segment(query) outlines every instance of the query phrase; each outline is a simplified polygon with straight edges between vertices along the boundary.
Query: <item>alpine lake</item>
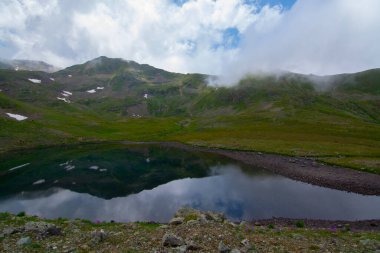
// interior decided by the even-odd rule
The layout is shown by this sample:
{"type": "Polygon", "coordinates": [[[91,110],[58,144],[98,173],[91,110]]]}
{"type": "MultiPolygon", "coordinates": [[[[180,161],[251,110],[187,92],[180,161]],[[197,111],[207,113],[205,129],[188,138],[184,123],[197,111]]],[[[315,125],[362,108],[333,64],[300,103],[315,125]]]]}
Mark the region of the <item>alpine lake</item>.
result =
{"type": "Polygon", "coordinates": [[[262,219],[275,217],[343,220],[380,219],[380,196],[368,196],[316,186],[297,181],[214,154],[195,151],[190,151],[153,144],[93,144],[85,145],[47,148],[12,152],[0,155],[0,212],[9,212],[13,213],[24,212],[46,218],[79,218],[94,221],[118,221],[122,222],[139,221],[167,222],[180,207],[187,206],[202,210],[222,212],[229,218],[236,221],[243,220],[262,219]]]}

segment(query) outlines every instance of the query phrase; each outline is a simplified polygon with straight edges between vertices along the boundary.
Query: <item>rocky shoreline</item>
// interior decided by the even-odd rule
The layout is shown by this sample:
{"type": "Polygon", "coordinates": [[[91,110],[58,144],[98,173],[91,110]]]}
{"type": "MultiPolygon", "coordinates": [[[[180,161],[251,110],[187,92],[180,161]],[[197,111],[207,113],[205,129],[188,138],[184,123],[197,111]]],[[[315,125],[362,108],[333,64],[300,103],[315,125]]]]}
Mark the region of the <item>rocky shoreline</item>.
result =
{"type": "Polygon", "coordinates": [[[48,220],[22,214],[16,215],[5,213],[0,214],[0,252],[146,252],[208,252],[231,253],[262,252],[380,252],[380,220],[351,222],[339,221],[296,220],[286,219],[273,219],[238,223],[229,221],[223,214],[211,212],[205,212],[186,207],[178,210],[173,218],[166,224],[135,222],[130,223],[102,222],[92,222],[78,219],[74,220],[59,219],[48,220]]]}
{"type": "MultiPolygon", "coordinates": [[[[260,152],[253,152],[212,148],[193,146],[175,142],[156,142],[155,144],[171,147],[212,153],[221,155],[238,161],[251,166],[262,168],[277,174],[296,180],[319,186],[367,195],[373,195],[380,196],[380,175],[359,171],[348,168],[344,168],[327,164],[320,162],[315,158],[305,157],[292,157],[273,154],[267,154],[260,152]]],[[[132,142],[124,142],[127,143],[134,143],[132,142]]],[[[144,142],[139,143],[144,145],[144,142]]]]}

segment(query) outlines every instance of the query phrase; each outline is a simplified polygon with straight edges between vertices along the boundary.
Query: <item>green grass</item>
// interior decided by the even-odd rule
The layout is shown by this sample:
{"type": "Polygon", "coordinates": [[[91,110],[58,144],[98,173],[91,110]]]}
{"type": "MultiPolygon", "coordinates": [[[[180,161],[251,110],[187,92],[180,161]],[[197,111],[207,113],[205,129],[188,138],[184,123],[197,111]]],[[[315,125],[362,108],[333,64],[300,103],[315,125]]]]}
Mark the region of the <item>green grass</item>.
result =
{"type": "Polygon", "coordinates": [[[83,78],[85,82],[62,83],[58,82],[53,86],[32,86],[26,79],[30,77],[47,78],[48,74],[41,72],[20,72],[0,70],[0,88],[8,91],[0,94],[0,152],[16,149],[91,142],[131,140],[129,141],[176,141],[193,145],[238,150],[258,151],[293,156],[311,156],[328,163],[365,171],[380,174],[380,124],[378,82],[380,70],[373,70],[351,75],[336,76],[332,89],[320,93],[305,76],[292,74],[277,78],[272,76],[248,77],[232,88],[214,88],[206,86],[203,75],[184,75],[166,72],[145,65],[102,57],[102,64],[94,68],[84,65],[78,65],[54,74],[58,79],[72,72],[73,76],[83,78]],[[69,105],[56,100],[57,93],[66,88],[76,94],[99,82],[104,82],[106,87],[104,96],[81,97],[69,105]],[[148,107],[148,117],[136,119],[126,117],[128,107],[143,104],[148,107]],[[4,112],[11,112],[29,116],[28,120],[20,122],[6,117],[4,112]],[[125,81],[130,77],[139,81],[139,85],[125,81]],[[153,96],[146,101],[142,96],[146,92],[153,96]],[[165,79],[161,83],[156,80],[157,74],[165,79]],[[113,79],[116,86],[120,91],[112,91],[113,79]],[[92,75],[81,75],[85,72],[92,75]]]}

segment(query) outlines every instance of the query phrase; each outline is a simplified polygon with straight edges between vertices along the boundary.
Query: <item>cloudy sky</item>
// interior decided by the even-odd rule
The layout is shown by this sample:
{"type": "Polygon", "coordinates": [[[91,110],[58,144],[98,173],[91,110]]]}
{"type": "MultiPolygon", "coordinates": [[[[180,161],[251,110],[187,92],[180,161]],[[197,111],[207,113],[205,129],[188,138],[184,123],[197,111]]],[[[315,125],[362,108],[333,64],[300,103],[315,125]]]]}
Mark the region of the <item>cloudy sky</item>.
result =
{"type": "Polygon", "coordinates": [[[305,73],[328,74],[359,71],[370,68],[380,67],[380,0],[144,0],[10,0],[0,0],[0,58],[9,58],[43,60],[56,66],[63,67],[83,62],[102,55],[133,60],[177,72],[198,72],[223,75],[233,79],[250,72],[260,70],[287,70],[305,73]]]}

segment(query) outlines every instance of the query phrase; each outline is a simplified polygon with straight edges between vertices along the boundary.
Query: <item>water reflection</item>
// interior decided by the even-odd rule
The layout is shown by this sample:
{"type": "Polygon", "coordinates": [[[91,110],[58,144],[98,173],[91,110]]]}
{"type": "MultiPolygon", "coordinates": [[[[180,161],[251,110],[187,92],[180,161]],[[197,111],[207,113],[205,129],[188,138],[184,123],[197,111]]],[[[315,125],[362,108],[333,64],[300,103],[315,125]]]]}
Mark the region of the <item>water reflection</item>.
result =
{"type": "Polygon", "coordinates": [[[104,150],[95,156],[95,151],[89,152],[94,159],[87,161],[88,155],[87,150],[73,160],[77,167],[69,172],[61,169],[45,171],[49,168],[56,168],[56,161],[54,166],[47,166],[43,175],[28,168],[18,174],[4,173],[1,180],[8,185],[17,180],[22,180],[12,190],[0,195],[0,211],[8,211],[15,212],[24,211],[28,213],[50,218],[58,217],[83,218],[94,220],[140,221],[168,221],[179,207],[186,205],[205,210],[221,211],[233,219],[269,218],[273,216],[280,217],[338,219],[359,219],[380,218],[380,198],[375,196],[364,196],[310,185],[292,180],[257,169],[245,167],[229,160],[214,156],[156,147],[135,147],[131,148],[104,150]],[[32,186],[32,181],[43,176],[47,183],[36,186],[32,186]],[[113,154],[99,159],[100,153],[113,154]],[[105,173],[98,171],[106,165],[108,169],[105,173]],[[97,170],[89,168],[90,166],[98,166],[97,170]],[[3,178],[13,181],[7,183],[3,178]],[[115,155],[114,163],[110,160],[115,155]],[[53,182],[59,180],[58,184],[53,182]]]}

